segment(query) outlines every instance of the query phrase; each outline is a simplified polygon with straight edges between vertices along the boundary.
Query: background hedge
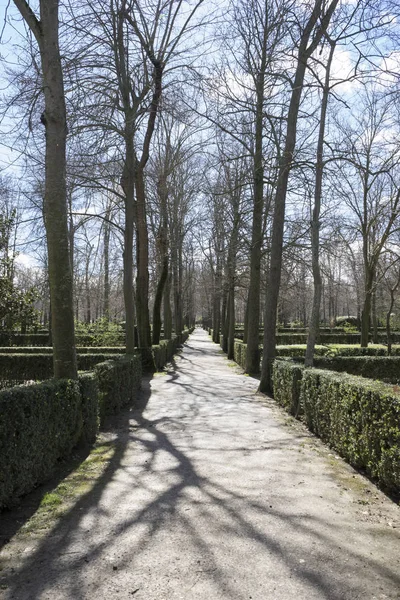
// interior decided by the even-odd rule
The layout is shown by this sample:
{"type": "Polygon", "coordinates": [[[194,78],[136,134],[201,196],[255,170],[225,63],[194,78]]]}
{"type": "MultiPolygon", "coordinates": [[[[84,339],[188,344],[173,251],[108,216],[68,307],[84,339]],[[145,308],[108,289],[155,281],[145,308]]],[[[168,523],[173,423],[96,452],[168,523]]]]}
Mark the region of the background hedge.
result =
{"type": "MultiPolygon", "coordinates": [[[[15,353],[17,354],[0,354],[0,380],[19,382],[32,381],[41,381],[52,378],[53,373],[53,359],[52,354],[45,353],[27,354],[15,353]]],[[[96,364],[111,359],[115,358],[115,354],[106,354],[95,353],[91,354],[77,354],[78,369],[85,371],[93,369],[96,364]]]]}
{"type": "Polygon", "coordinates": [[[334,357],[315,357],[314,364],[315,368],[327,369],[340,372],[345,372],[354,375],[362,376],[366,378],[384,381],[392,383],[400,383],[400,356],[350,356],[348,357],[340,356],[334,357]]]}

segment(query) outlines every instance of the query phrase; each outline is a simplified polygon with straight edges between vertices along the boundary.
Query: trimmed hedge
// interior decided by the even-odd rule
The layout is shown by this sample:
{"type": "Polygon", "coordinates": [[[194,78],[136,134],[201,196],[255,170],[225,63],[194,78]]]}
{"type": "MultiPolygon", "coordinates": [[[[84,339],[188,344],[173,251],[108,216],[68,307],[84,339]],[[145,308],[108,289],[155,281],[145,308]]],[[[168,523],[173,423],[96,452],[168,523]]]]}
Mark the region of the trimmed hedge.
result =
{"type": "Polygon", "coordinates": [[[107,414],[116,413],[121,408],[134,402],[141,383],[141,358],[135,355],[107,361],[96,365],[94,372],[81,374],[78,381],[66,380],[49,380],[39,384],[20,386],[0,391],[0,507],[9,505],[16,498],[28,492],[51,477],[59,460],[67,457],[77,444],[91,444],[95,439],[99,424],[107,414]]]}
{"type": "MultiPolygon", "coordinates": [[[[33,333],[24,334],[12,332],[0,332],[0,346],[10,347],[11,346],[41,346],[48,347],[50,344],[50,338],[49,334],[33,333]]],[[[93,334],[76,334],[75,339],[77,346],[97,346],[98,342],[98,336],[93,334]]],[[[124,336],[122,335],[117,338],[118,346],[124,343],[124,336]]]]}
{"type": "Polygon", "coordinates": [[[314,369],[304,369],[301,384],[301,400],[304,407],[304,415],[309,428],[326,442],[355,467],[364,469],[384,487],[392,492],[400,493],[400,394],[393,386],[365,380],[359,377],[314,369]]]}
{"type": "MultiPolygon", "coordinates": [[[[40,353],[32,354],[24,354],[19,353],[15,354],[0,354],[0,381],[5,380],[19,382],[23,382],[32,380],[41,381],[51,378],[53,374],[53,358],[52,354],[44,354],[40,353]]],[[[111,359],[115,358],[115,354],[106,354],[95,353],[91,354],[77,354],[78,369],[86,371],[93,369],[96,364],[111,359]]]]}
{"type": "Polygon", "coordinates": [[[79,440],[83,429],[82,401],[79,381],[63,380],[53,380],[37,385],[17,387],[0,391],[0,506],[4,506],[13,498],[23,495],[51,476],[58,460],[68,455],[79,440]]]}
{"type": "Polygon", "coordinates": [[[100,423],[98,406],[99,402],[99,381],[95,372],[86,373],[80,374],[79,381],[82,403],[82,430],[79,442],[80,443],[85,446],[93,444],[96,438],[100,423]]]}
{"type": "Polygon", "coordinates": [[[396,383],[400,382],[400,356],[351,356],[347,357],[343,356],[338,356],[334,357],[314,357],[314,365],[316,368],[327,369],[340,372],[346,372],[353,375],[356,375],[371,379],[380,380],[384,380],[391,383],[396,383]]]}
{"type": "Polygon", "coordinates": [[[99,413],[100,423],[103,423],[106,415],[115,414],[119,412],[122,408],[134,402],[136,395],[136,391],[140,388],[142,372],[142,364],[141,357],[137,355],[125,356],[115,360],[109,360],[100,363],[95,366],[95,372],[98,379],[99,395],[99,413]]]}
{"type": "MultiPolygon", "coordinates": [[[[304,357],[306,352],[306,345],[301,345],[276,346],[276,356],[281,357],[304,357]]],[[[315,347],[315,356],[323,356],[330,353],[330,350],[327,346],[317,345],[315,347]]]]}
{"type": "Polygon", "coordinates": [[[295,416],[299,415],[301,410],[300,397],[300,388],[302,376],[304,369],[303,365],[294,363],[289,361],[275,360],[273,367],[272,381],[273,389],[273,398],[290,413],[295,416]]]}
{"type": "Polygon", "coordinates": [[[234,359],[237,364],[242,368],[245,369],[246,365],[247,348],[247,344],[245,344],[240,340],[235,339],[234,342],[234,359]]]}
{"type": "Polygon", "coordinates": [[[180,346],[185,343],[189,336],[195,328],[193,327],[183,331],[181,334],[173,335],[171,339],[161,340],[159,344],[151,347],[151,357],[148,349],[140,349],[142,356],[142,364],[144,370],[159,371],[163,369],[167,362],[169,362],[180,346]]]}
{"type": "Polygon", "coordinates": [[[386,489],[400,494],[400,390],[395,386],[368,380],[356,376],[312,368],[305,369],[302,364],[287,360],[278,359],[274,361],[273,374],[274,399],[289,412],[297,416],[302,414],[309,428],[355,467],[363,469],[386,489]]]}

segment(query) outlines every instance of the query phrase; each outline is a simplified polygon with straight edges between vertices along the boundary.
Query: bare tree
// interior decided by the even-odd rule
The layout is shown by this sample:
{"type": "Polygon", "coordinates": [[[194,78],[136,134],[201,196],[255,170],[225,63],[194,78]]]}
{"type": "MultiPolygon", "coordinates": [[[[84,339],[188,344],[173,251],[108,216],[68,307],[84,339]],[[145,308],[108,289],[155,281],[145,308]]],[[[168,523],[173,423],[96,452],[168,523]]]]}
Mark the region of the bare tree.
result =
{"type": "Polygon", "coordinates": [[[45,186],[44,203],[44,217],[47,241],[49,278],[52,313],[52,325],[54,376],[58,378],[77,378],[77,368],[74,335],[73,304],[73,285],[68,234],[68,224],[66,190],[66,149],[67,127],[63,76],[58,36],[59,26],[59,0],[40,0],[39,4],[40,16],[36,15],[25,0],[13,0],[39,45],[43,78],[43,91],[45,99],[45,109],[41,119],[46,131],[45,186]]]}
{"type": "Polygon", "coordinates": [[[296,143],[297,124],[301,98],[308,61],[320,42],[329,25],[330,20],[339,1],[333,0],[328,4],[322,0],[315,0],[311,13],[306,16],[304,25],[301,30],[296,62],[296,68],[288,112],[285,145],[279,160],[279,172],[275,198],[272,232],[270,262],[266,296],[262,372],[260,382],[260,391],[266,392],[271,390],[271,384],[272,364],[275,357],[277,311],[282,264],[283,237],[285,214],[286,198],[289,174],[293,164],[293,155],[296,143]]]}

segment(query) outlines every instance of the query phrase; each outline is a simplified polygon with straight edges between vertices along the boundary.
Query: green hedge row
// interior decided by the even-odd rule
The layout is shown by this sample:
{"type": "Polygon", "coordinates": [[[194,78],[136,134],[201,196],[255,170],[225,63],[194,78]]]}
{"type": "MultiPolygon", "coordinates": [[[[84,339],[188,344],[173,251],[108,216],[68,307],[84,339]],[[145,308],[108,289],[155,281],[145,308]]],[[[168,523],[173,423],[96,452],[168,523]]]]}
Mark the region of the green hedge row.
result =
{"type": "MultiPolygon", "coordinates": [[[[50,339],[49,334],[39,334],[41,333],[33,334],[22,334],[16,333],[0,332],[0,347],[21,346],[44,346],[46,347],[50,345],[50,339]]],[[[97,346],[98,336],[87,334],[76,334],[75,338],[77,346],[97,346]]],[[[118,338],[118,345],[121,346],[124,342],[124,337],[123,335],[118,338]]]]}
{"type": "Polygon", "coordinates": [[[242,368],[245,369],[246,365],[247,345],[248,344],[244,344],[241,340],[236,340],[235,338],[234,345],[234,359],[237,364],[242,368]]]}
{"type": "Polygon", "coordinates": [[[104,419],[105,415],[114,413],[124,406],[134,403],[141,380],[141,360],[137,355],[108,361],[96,365],[94,372],[84,373],[78,381],[64,380],[49,380],[39,384],[15,387],[0,391],[0,507],[6,506],[16,498],[28,492],[51,476],[58,461],[68,456],[72,449],[79,443],[89,444],[94,441],[99,425],[104,419]]]}
{"type": "MultiPolygon", "coordinates": [[[[51,378],[53,373],[53,358],[52,354],[44,354],[40,353],[32,354],[0,354],[0,380],[23,382],[32,380],[41,381],[51,378]]],[[[106,354],[95,353],[91,354],[77,354],[78,370],[87,371],[93,369],[96,364],[110,359],[115,358],[115,354],[106,354]]]]}
{"type": "Polygon", "coordinates": [[[292,414],[302,412],[305,420],[311,430],[325,441],[355,467],[364,469],[386,489],[392,492],[400,493],[400,394],[394,386],[346,374],[316,369],[305,369],[302,365],[279,359],[274,362],[273,377],[274,398],[292,414]]]}
{"type": "MultiPolygon", "coordinates": [[[[50,346],[44,346],[40,347],[36,346],[11,346],[9,347],[0,347],[0,354],[52,354],[54,349],[50,346]]],[[[95,354],[97,353],[106,355],[107,354],[125,354],[125,346],[113,346],[95,347],[89,346],[87,347],[77,347],[77,354],[95,354]]]]}
{"type": "MultiPolygon", "coordinates": [[[[33,380],[42,381],[52,377],[53,369],[52,349],[43,353],[36,348],[29,348],[35,352],[24,353],[20,352],[12,353],[2,353],[0,348],[0,387],[2,387],[1,381],[14,383],[13,385],[33,380]]],[[[169,340],[161,340],[160,344],[149,349],[139,349],[138,353],[141,355],[143,370],[148,371],[161,370],[167,362],[171,360],[178,347],[186,340],[193,329],[185,331],[169,340]]],[[[103,348],[104,352],[100,352],[100,347],[93,351],[91,347],[78,350],[77,358],[79,370],[86,371],[93,369],[96,364],[115,358],[116,353],[123,354],[125,349],[120,347],[114,349],[110,348],[103,348]]]]}
{"type": "MultiPolygon", "coordinates": [[[[8,505],[21,495],[26,494],[53,474],[58,461],[66,457],[77,444],[93,444],[99,426],[107,415],[116,413],[125,406],[134,405],[141,382],[142,372],[142,359],[139,354],[119,357],[113,356],[102,362],[104,354],[82,354],[79,358],[81,368],[94,368],[93,371],[81,374],[78,381],[62,380],[49,380],[38,384],[18,386],[0,391],[0,508],[8,505]]],[[[0,360],[10,376],[13,362],[19,362],[18,373],[22,379],[35,379],[47,374],[46,370],[51,366],[51,354],[1,355],[0,360]],[[33,366],[37,370],[33,378],[28,372],[33,366]]],[[[162,357],[156,354],[161,368],[161,358],[170,359],[178,346],[186,340],[192,330],[186,330],[171,341],[159,344],[163,349],[162,357]]]]}
{"type": "Polygon", "coordinates": [[[274,399],[291,414],[297,417],[301,412],[300,394],[301,390],[300,388],[302,376],[304,369],[303,365],[289,361],[275,360],[274,362],[272,379],[274,394],[274,399]]]}
{"type": "Polygon", "coordinates": [[[79,441],[83,428],[83,417],[81,389],[78,381],[60,380],[62,381],[48,381],[37,385],[12,388],[0,392],[0,506],[7,505],[9,500],[27,493],[36,485],[50,477],[58,460],[67,455],[79,441]]]}
{"type": "Polygon", "coordinates": [[[343,356],[338,356],[334,357],[314,357],[314,366],[318,368],[331,370],[341,372],[346,372],[353,375],[361,376],[366,378],[396,383],[400,383],[400,356],[351,356],[347,357],[343,356]]]}
{"type": "MultiPolygon", "coordinates": [[[[344,366],[329,366],[335,364],[335,360],[338,360],[337,365],[348,364],[350,370],[348,372],[359,375],[376,379],[388,379],[391,381],[397,381],[400,377],[400,368],[396,377],[396,363],[400,358],[400,346],[393,346],[393,356],[387,358],[387,350],[382,346],[370,346],[367,348],[360,348],[360,346],[341,346],[337,345],[329,346],[316,345],[315,350],[315,361],[323,361],[317,364],[323,368],[327,368],[342,371],[349,370],[344,366]],[[386,357],[388,362],[380,362],[373,361],[369,363],[358,360],[351,361],[350,358],[386,357]],[[367,375],[369,367],[363,367],[368,364],[374,368],[367,375]],[[379,372],[379,364],[383,365],[382,376],[379,372]],[[347,357],[350,360],[346,363],[347,357]],[[325,366],[324,360],[327,361],[325,366]]],[[[278,346],[276,346],[276,357],[300,358],[304,358],[306,350],[306,344],[278,346]]],[[[234,348],[235,357],[234,360],[243,368],[245,368],[247,346],[240,340],[236,338],[234,348]]]]}
{"type": "Polygon", "coordinates": [[[186,342],[190,334],[195,328],[191,328],[187,330],[184,330],[181,334],[172,336],[172,339],[165,340],[161,340],[159,345],[152,346],[152,350],[155,370],[158,371],[162,370],[166,363],[170,361],[177,350],[182,344],[186,342]]]}
{"type": "MultiPolygon", "coordinates": [[[[360,333],[320,333],[318,340],[319,344],[324,345],[337,345],[335,344],[355,345],[360,343],[360,333]]],[[[307,333],[278,333],[276,336],[276,341],[277,345],[302,345],[307,343],[307,333]]],[[[383,344],[387,344],[387,338],[385,333],[378,333],[378,343],[383,344]]],[[[392,343],[400,344],[400,333],[398,332],[392,334],[392,343]]],[[[239,332],[235,332],[235,337],[240,340],[243,340],[243,333],[239,332]]],[[[260,331],[259,338],[261,343],[263,339],[263,333],[260,331]]]]}
{"type": "Polygon", "coordinates": [[[396,493],[400,492],[400,394],[391,386],[376,382],[367,381],[357,377],[312,369],[305,369],[302,382],[301,395],[306,421],[311,430],[319,436],[354,466],[365,469],[372,477],[377,479],[384,487],[396,493]]]}
{"type": "Polygon", "coordinates": [[[140,356],[135,355],[131,356],[124,356],[116,360],[109,360],[100,363],[95,366],[95,371],[99,384],[99,390],[98,411],[101,424],[106,415],[117,414],[124,407],[133,403],[136,396],[136,391],[140,388],[142,372],[142,365],[140,356]]]}

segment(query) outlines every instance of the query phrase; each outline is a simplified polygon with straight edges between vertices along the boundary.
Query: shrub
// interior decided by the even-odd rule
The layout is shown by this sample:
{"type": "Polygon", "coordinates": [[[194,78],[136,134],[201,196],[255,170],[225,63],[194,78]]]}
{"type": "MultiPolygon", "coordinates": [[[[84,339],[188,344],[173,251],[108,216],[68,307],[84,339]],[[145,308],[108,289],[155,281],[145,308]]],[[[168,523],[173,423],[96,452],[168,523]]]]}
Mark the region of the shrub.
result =
{"type": "Polygon", "coordinates": [[[301,385],[301,401],[303,405],[306,422],[311,429],[354,466],[364,469],[387,489],[398,493],[400,489],[400,395],[396,387],[376,382],[368,381],[358,377],[313,369],[304,369],[301,385]]]}
{"type": "Polygon", "coordinates": [[[88,323],[76,322],[75,327],[77,345],[98,346],[114,346],[121,345],[124,341],[125,336],[124,331],[119,324],[111,322],[104,318],[101,318],[92,323],[88,323]],[[85,340],[87,343],[83,344],[85,340]]]}
{"type": "Polygon", "coordinates": [[[83,445],[90,445],[94,443],[99,426],[99,382],[95,372],[86,373],[80,374],[79,381],[82,403],[82,430],[79,442],[83,445]]]}
{"type": "Polygon", "coordinates": [[[361,348],[359,344],[357,345],[334,344],[329,346],[330,351],[333,355],[342,356],[385,356],[387,353],[387,348],[382,345],[370,345],[365,348],[361,348]]]}
{"type": "Polygon", "coordinates": [[[134,355],[130,356],[125,356],[118,359],[110,360],[100,363],[95,366],[95,372],[98,378],[99,384],[99,408],[100,422],[102,423],[106,415],[118,413],[120,409],[133,403],[136,398],[136,392],[140,387],[142,371],[142,364],[140,355],[134,355]]]}
{"type": "Polygon", "coordinates": [[[51,476],[58,460],[68,455],[79,440],[82,432],[83,423],[80,386],[78,381],[64,380],[52,380],[41,384],[29,386],[22,386],[0,391],[0,506],[7,505],[13,498],[24,494],[51,476]]]}
{"type": "Polygon", "coordinates": [[[389,357],[385,356],[337,356],[332,358],[324,357],[316,357],[314,360],[314,366],[318,368],[331,370],[341,372],[346,372],[353,375],[356,375],[371,379],[380,380],[384,380],[393,383],[398,383],[400,380],[400,356],[394,356],[389,357]]]}
{"type": "MultiPolygon", "coordinates": [[[[276,355],[279,357],[304,357],[306,350],[307,345],[304,344],[300,345],[276,346],[276,355]]],[[[320,356],[328,354],[330,351],[328,347],[319,345],[315,345],[315,355],[320,356]]]]}
{"type": "MultiPolygon", "coordinates": [[[[48,353],[24,354],[18,353],[16,354],[0,354],[0,367],[1,379],[18,382],[23,382],[31,380],[41,381],[51,378],[53,374],[53,355],[48,353]]],[[[77,354],[78,370],[91,370],[98,363],[110,359],[115,358],[115,354],[106,354],[95,353],[91,354],[77,354]]]]}
{"type": "Polygon", "coordinates": [[[157,371],[161,371],[164,367],[167,361],[167,347],[168,345],[166,341],[160,341],[160,345],[153,345],[152,348],[153,359],[156,372],[157,371]]]}
{"type": "Polygon", "coordinates": [[[11,332],[0,332],[0,346],[49,346],[50,339],[48,334],[23,334],[11,332]]]}
{"type": "Polygon", "coordinates": [[[241,340],[235,340],[234,345],[234,359],[237,364],[242,368],[245,369],[246,367],[247,345],[248,344],[244,344],[241,340]]]}
{"type": "Polygon", "coordinates": [[[300,385],[302,374],[304,370],[304,366],[290,361],[275,359],[273,366],[272,382],[274,393],[273,392],[274,399],[292,415],[297,416],[300,414],[300,385]]]}
{"type": "MultiPolygon", "coordinates": [[[[37,347],[33,346],[23,346],[21,347],[15,346],[9,347],[0,347],[0,354],[53,354],[53,348],[50,346],[37,347]]],[[[118,346],[94,347],[90,346],[88,347],[77,347],[77,354],[97,354],[97,353],[106,355],[109,354],[125,354],[125,346],[118,346]]]]}
{"type": "Polygon", "coordinates": [[[0,507],[9,505],[15,498],[28,492],[51,476],[54,472],[57,461],[68,456],[72,449],[78,444],[91,444],[95,439],[99,423],[99,416],[103,419],[106,414],[114,413],[124,406],[134,402],[141,383],[141,361],[138,355],[110,360],[96,365],[95,372],[80,374],[79,381],[63,380],[49,380],[43,383],[16,387],[0,391],[0,507]]]}

